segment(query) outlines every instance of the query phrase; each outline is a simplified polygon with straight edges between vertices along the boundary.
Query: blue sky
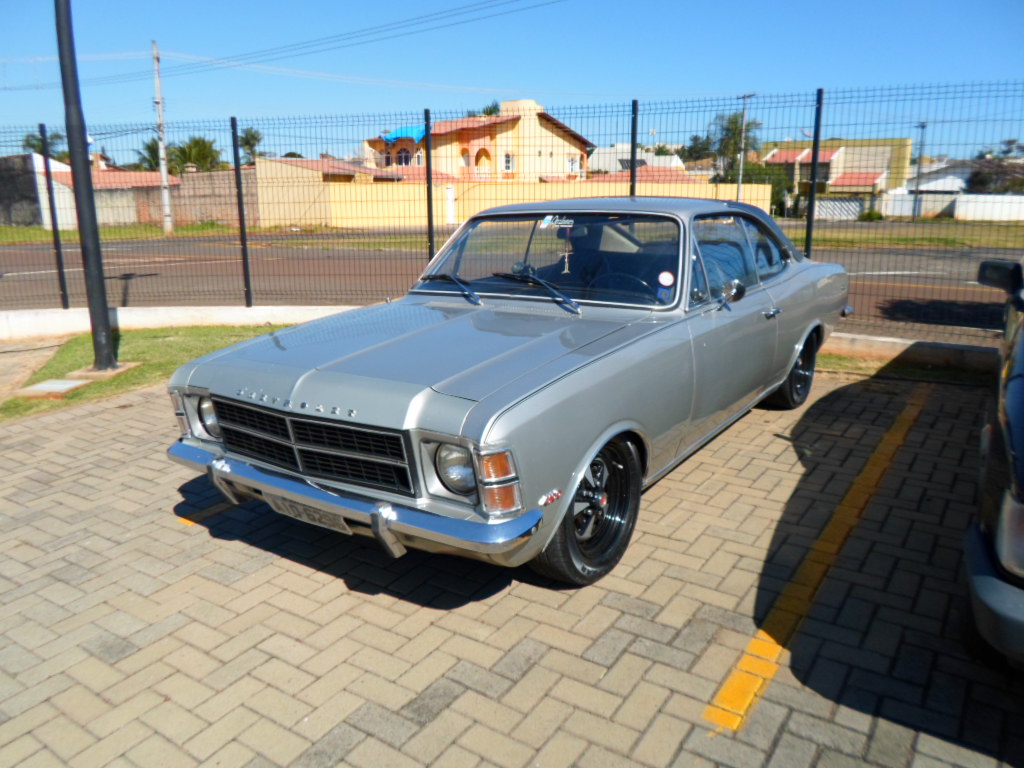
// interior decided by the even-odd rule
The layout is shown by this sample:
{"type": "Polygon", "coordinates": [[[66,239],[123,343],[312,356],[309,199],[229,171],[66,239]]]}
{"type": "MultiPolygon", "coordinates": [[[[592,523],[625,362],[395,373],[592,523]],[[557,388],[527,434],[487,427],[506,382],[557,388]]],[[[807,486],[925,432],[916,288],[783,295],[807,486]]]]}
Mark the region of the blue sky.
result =
{"type": "MultiPolygon", "coordinates": [[[[533,98],[548,107],[736,95],[748,92],[782,94],[832,88],[1019,80],[1024,73],[1024,4],[1019,0],[827,3],[797,0],[786,3],[692,3],[664,0],[635,3],[589,0],[446,0],[434,3],[393,0],[385,4],[326,1],[233,3],[190,0],[162,3],[99,0],[71,3],[86,119],[90,125],[153,120],[150,40],[159,42],[166,76],[163,85],[169,121],[226,117],[380,113],[478,108],[496,99],[533,98]],[[206,69],[198,74],[172,76],[173,67],[406,22],[404,26],[355,37],[359,44],[232,69],[206,69]],[[90,86],[90,79],[134,75],[140,78],[90,86]],[[421,18],[453,9],[452,15],[421,18]]],[[[53,3],[5,2],[0,30],[0,126],[63,125],[63,103],[59,83],[53,3]]]]}

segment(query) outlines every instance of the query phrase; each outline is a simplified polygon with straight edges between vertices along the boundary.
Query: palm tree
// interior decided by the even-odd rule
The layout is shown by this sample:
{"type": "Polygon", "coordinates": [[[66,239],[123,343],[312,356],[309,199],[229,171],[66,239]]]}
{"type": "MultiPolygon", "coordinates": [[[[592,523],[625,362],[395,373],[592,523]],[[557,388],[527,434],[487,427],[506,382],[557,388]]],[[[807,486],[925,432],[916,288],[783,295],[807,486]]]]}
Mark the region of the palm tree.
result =
{"type": "Polygon", "coordinates": [[[137,150],[138,159],[137,164],[141,170],[152,171],[158,171],[160,166],[159,161],[159,140],[155,137],[144,143],[141,151],[137,150]]]}
{"type": "MultiPolygon", "coordinates": [[[[25,151],[43,155],[43,140],[41,135],[37,133],[29,133],[25,135],[22,143],[22,147],[25,151]]],[[[49,147],[49,156],[54,159],[58,154],[57,147],[65,141],[65,135],[58,131],[48,132],[47,140],[49,147]]]]}
{"type": "Polygon", "coordinates": [[[216,148],[213,140],[197,136],[191,136],[187,141],[180,145],[173,145],[168,148],[168,162],[173,174],[180,174],[184,169],[186,165],[192,164],[200,171],[210,171],[218,169],[221,163],[221,152],[216,148]]]}
{"type": "Polygon", "coordinates": [[[239,137],[239,145],[247,154],[246,164],[253,164],[257,156],[263,155],[256,150],[263,137],[261,132],[252,127],[247,127],[241,133],[239,137]]]}
{"type": "Polygon", "coordinates": [[[745,133],[743,129],[743,111],[738,111],[730,114],[718,114],[713,121],[709,129],[709,133],[714,143],[714,148],[720,159],[725,174],[730,173],[743,145],[747,151],[757,151],[760,147],[760,142],[755,132],[763,125],[758,121],[747,118],[745,133]],[[741,132],[746,138],[741,141],[741,132]]]}

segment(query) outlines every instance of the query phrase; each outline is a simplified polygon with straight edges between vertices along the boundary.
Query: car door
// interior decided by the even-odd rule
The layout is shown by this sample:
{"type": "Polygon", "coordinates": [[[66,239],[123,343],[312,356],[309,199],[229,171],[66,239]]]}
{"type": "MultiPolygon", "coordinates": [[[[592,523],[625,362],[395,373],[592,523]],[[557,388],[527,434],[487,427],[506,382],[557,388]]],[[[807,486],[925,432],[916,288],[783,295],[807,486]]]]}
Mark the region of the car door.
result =
{"type": "Polygon", "coordinates": [[[682,452],[740,412],[751,406],[764,392],[770,381],[776,358],[777,326],[772,297],[761,285],[743,226],[735,215],[706,215],[695,219],[691,229],[691,283],[689,310],[695,385],[691,424],[682,452]],[[734,280],[742,287],[742,296],[731,301],[727,295],[734,280]]]}
{"type": "Polygon", "coordinates": [[[743,216],[739,218],[749,240],[760,282],[771,298],[776,316],[778,339],[774,364],[769,380],[778,381],[787,374],[804,340],[804,336],[811,321],[810,313],[815,309],[813,286],[800,278],[800,267],[789,260],[786,250],[767,225],[752,218],[743,216]]]}

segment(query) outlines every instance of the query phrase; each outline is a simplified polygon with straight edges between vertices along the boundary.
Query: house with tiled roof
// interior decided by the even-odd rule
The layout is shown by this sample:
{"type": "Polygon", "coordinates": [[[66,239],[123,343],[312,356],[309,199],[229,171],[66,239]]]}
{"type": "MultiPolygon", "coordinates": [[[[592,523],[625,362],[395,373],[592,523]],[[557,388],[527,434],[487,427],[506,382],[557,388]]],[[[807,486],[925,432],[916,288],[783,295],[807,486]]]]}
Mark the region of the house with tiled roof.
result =
{"type": "MultiPolygon", "coordinates": [[[[708,184],[707,176],[695,176],[691,175],[681,168],[675,167],[639,165],[636,169],[636,179],[637,183],[708,184]]],[[[596,175],[592,179],[607,182],[619,181],[628,182],[632,178],[629,169],[606,174],[596,175]]]]}
{"type": "MultiPolygon", "coordinates": [[[[825,183],[827,194],[844,195],[876,195],[905,184],[909,173],[912,143],[910,138],[884,138],[880,139],[828,139],[820,142],[817,181],[825,183]]],[[[810,182],[812,163],[812,142],[808,140],[763,143],[761,157],[765,165],[784,169],[798,191],[802,182],[810,182]]]]}
{"type": "MultiPolygon", "coordinates": [[[[502,101],[497,115],[470,116],[434,122],[431,126],[432,171],[464,181],[517,181],[536,182],[542,177],[572,180],[585,177],[588,166],[588,153],[595,146],[580,134],[548,113],[534,100],[502,101]]],[[[379,135],[363,141],[364,166],[380,170],[393,171],[424,166],[426,148],[425,123],[384,128],[379,135]]]]}

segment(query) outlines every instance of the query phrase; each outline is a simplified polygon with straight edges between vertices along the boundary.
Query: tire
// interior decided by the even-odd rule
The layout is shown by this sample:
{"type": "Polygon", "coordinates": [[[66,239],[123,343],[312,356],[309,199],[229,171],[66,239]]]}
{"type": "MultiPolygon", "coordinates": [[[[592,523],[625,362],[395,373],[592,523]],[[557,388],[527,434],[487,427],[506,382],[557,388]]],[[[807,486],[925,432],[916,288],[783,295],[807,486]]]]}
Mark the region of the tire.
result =
{"type": "Polygon", "coordinates": [[[529,564],[537,573],[559,581],[578,586],[592,584],[610,572],[620,561],[629,544],[638,515],[641,491],[641,469],[638,451],[631,442],[614,438],[604,446],[591,461],[554,536],[545,550],[529,564]]]}
{"type": "Polygon", "coordinates": [[[813,334],[807,338],[790,371],[783,383],[775,390],[765,398],[765,403],[774,407],[787,410],[797,408],[805,403],[810,393],[813,382],[816,363],[817,343],[816,336],[813,334]]]}

